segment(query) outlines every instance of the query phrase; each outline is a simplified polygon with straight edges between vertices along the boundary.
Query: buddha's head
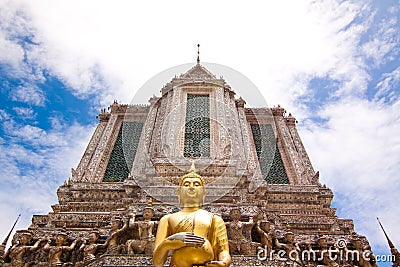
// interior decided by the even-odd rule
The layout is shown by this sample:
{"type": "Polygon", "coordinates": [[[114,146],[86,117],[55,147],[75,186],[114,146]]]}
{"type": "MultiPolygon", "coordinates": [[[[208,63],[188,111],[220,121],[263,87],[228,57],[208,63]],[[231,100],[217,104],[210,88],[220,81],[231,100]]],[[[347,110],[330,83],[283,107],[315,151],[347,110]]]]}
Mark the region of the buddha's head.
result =
{"type": "Polygon", "coordinates": [[[178,199],[180,204],[182,203],[184,207],[201,207],[204,203],[205,198],[206,194],[205,189],[205,182],[203,178],[198,174],[197,174],[193,163],[190,171],[180,179],[179,186],[177,190],[178,199]]]}

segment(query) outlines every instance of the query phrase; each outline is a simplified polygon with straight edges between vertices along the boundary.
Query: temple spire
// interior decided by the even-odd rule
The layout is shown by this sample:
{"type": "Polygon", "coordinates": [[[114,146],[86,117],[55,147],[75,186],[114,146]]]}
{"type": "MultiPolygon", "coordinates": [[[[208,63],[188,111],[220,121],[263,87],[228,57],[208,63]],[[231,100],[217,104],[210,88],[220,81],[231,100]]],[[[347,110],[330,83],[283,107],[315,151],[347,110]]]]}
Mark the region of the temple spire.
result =
{"type": "Polygon", "coordinates": [[[197,64],[200,64],[200,54],[199,47],[200,49],[200,44],[198,44],[197,47],[198,47],[197,58],[197,64]]]}
{"type": "Polygon", "coordinates": [[[17,218],[12,227],[7,236],[3,242],[2,245],[6,246],[7,243],[9,238],[17,223],[21,215],[20,213],[17,218]]]}
{"type": "Polygon", "coordinates": [[[394,246],[392,242],[389,238],[389,237],[383,227],[378,217],[377,219],[379,224],[381,228],[382,229],[385,236],[388,242],[389,246],[391,249],[395,247],[394,246]]]}
{"type": "Polygon", "coordinates": [[[379,224],[383,231],[389,245],[392,256],[393,256],[392,261],[392,267],[400,267],[400,254],[398,250],[396,248],[392,242],[389,238],[389,237],[383,227],[378,217],[377,219],[379,224]]]}

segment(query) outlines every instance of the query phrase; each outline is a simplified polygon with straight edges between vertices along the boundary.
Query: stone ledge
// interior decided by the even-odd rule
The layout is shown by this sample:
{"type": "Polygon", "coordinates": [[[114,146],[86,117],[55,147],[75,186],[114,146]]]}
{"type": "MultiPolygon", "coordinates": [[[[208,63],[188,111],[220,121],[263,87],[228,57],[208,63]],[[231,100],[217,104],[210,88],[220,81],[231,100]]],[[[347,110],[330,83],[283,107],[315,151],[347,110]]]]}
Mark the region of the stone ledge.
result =
{"type": "MultiPolygon", "coordinates": [[[[151,258],[152,259],[151,255],[104,255],[95,261],[87,265],[87,267],[144,267],[153,266],[151,258]]],[[[255,256],[249,256],[233,255],[231,267],[240,266],[257,267],[255,266],[264,267],[273,267],[296,266],[300,266],[300,265],[291,261],[274,259],[273,260],[261,261],[255,256]]],[[[168,266],[168,260],[165,266],[168,266]]]]}

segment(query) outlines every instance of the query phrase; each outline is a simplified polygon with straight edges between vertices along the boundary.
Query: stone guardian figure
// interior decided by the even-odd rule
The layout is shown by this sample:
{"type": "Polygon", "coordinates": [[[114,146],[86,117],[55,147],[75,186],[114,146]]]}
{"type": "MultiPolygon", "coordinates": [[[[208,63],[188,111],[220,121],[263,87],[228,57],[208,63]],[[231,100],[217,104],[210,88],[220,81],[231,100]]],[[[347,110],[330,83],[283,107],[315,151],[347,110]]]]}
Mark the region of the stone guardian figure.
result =
{"type": "Polygon", "coordinates": [[[96,259],[96,254],[99,249],[103,249],[107,247],[108,243],[107,242],[103,244],[97,243],[98,240],[100,235],[99,231],[95,230],[94,230],[89,233],[88,238],[88,244],[84,243],[80,246],[80,250],[83,251],[83,261],[76,264],[78,267],[87,265],[88,264],[96,259]]]}
{"type": "Polygon", "coordinates": [[[62,232],[59,232],[56,236],[56,244],[55,246],[51,246],[51,239],[48,239],[48,243],[45,245],[43,249],[49,251],[48,259],[49,267],[63,266],[63,263],[61,259],[64,252],[68,251],[72,251],[75,247],[78,240],[78,239],[74,240],[70,246],[65,245],[66,242],[68,237],[66,233],[62,232]]]}
{"type": "Polygon", "coordinates": [[[240,221],[242,215],[239,207],[233,207],[230,212],[230,217],[231,221],[227,224],[229,240],[229,245],[231,253],[235,253],[245,255],[251,255],[251,240],[247,239],[244,235],[245,228],[252,228],[253,224],[253,219],[251,216],[249,222],[240,221]]]}
{"type": "Polygon", "coordinates": [[[32,234],[28,231],[24,231],[21,235],[19,241],[14,244],[13,245],[9,250],[6,256],[7,256],[11,259],[11,263],[4,263],[3,265],[4,267],[8,266],[13,267],[21,267],[30,266],[31,264],[24,261],[24,257],[28,255],[30,253],[37,249],[41,241],[42,240],[38,240],[33,246],[29,245],[32,239],[32,234]]]}
{"type": "Polygon", "coordinates": [[[127,250],[127,254],[151,254],[154,249],[154,242],[155,238],[153,234],[153,230],[156,222],[152,220],[154,213],[154,209],[149,205],[143,209],[143,221],[134,222],[133,224],[137,225],[139,238],[138,240],[131,239],[126,242],[127,250]]]}

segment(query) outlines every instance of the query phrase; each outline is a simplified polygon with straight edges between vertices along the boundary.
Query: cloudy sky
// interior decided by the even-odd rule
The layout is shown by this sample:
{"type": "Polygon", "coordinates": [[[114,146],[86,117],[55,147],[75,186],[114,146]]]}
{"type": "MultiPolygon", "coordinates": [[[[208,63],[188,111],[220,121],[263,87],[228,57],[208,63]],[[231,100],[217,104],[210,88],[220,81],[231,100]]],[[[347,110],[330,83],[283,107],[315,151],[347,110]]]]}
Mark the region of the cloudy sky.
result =
{"type": "Polygon", "coordinates": [[[97,122],[95,116],[101,107],[106,107],[115,99],[128,104],[139,88],[154,75],[166,69],[179,64],[195,62],[197,49],[196,44],[201,43],[201,61],[220,63],[245,74],[259,89],[270,106],[281,104],[299,120],[298,128],[315,168],[321,172],[321,181],[335,192],[334,204],[340,217],[354,219],[357,232],[367,235],[376,254],[388,254],[387,246],[375,218],[380,217],[395,244],[400,247],[400,209],[399,204],[400,178],[400,4],[399,0],[353,1],[318,0],[312,1],[209,1],[39,1],[0,0],[0,211],[0,238],[4,237],[18,214],[22,216],[17,228],[22,229],[29,225],[32,214],[46,214],[57,201],[56,190],[70,175],[70,169],[76,167],[97,122]]]}

